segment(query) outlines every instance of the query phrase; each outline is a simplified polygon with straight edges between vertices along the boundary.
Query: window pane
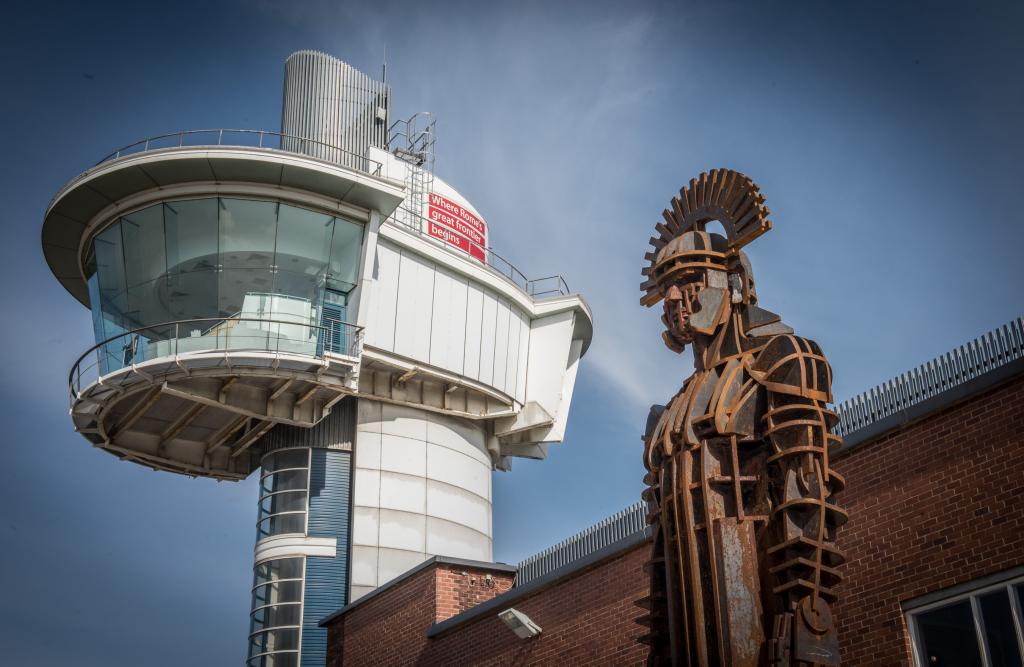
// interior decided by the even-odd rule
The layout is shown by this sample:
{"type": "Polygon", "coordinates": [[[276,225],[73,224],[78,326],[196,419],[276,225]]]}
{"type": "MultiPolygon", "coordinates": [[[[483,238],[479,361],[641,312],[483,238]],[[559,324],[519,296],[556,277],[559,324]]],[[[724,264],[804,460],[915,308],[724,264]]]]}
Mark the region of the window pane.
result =
{"type": "Polygon", "coordinates": [[[307,494],[303,491],[292,491],[274,494],[261,499],[259,511],[261,517],[268,515],[291,511],[305,511],[307,494]]]}
{"type": "Polygon", "coordinates": [[[335,283],[334,287],[343,291],[347,291],[356,285],[361,249],[363,226],[340,218],[336,218],[331,248],[330,267],[330,278],[335,283]]]}
{"type": "Polygon", "coordinates": [[[301,578],[303,575],[302,565],[304,560],[300,557],[293,557],[262,562],[254,568],[254,585],[259,585],[271,581],[282,579],[290,579],[301,578]]]}
{"type": "Polygon", "coordinates": [[[305,489],[307,482],[307,471],[304,469],[289,470],[269,475],[262,480],[261,489],[261,495],[278,491],[305,489]]]}
{"type": "Polygon", "coordinates": [[[163,205],[158,204],[122,217],[122,232],[124,240],[127,282],[129,287],[151,281],[164,275],[166,270],[165,236],[163,218],[163,205]]]}
{"type": "Polygon", "coordinates": [[[219,219],[220,261],[225,268],[269,269],[273,262],[275,243],[277,210],[278,204],[271,202],[221,198],[219,219]]]}
{"type": "Polygon", "coordinates": [[[325,270],[330,250],[332,227],[332,217],[295,207],[282,204],[279,210],[275,264],[279,270],[310,277],[315,281],[325,270]]]}
{"type": "MultiPolygon", "coordinates": [[[[212,266],[206,269],[178,273],[174,272],[168,274],[166,283],[157,286],[163,295],[163,301],[167,303],[172,320],[216,318],[218,314],[218,273],[212,266]]],[[[205,330],[214,325],[214,321],[196,323],[197,328],[205,330]]],[[[198,266],[206,262],[203,260],[195,262],[186,262],[186,264],[198,266]]]]}
{"type": "Polygon", "coordinates": [[[251,633],[263,628],[294,625],[299,625],[301,610],[301,605],[297,603],[270,606],[255,610],[251,616],[251,633]]]}
{"type": "Polygon", "coordinates": [[[1014,624],[1007,590],[1006,589],[980,596],[979,601],[981,608],[989,654],[992,667],[1021,667],[1022,664],[1017,634],[1014,624]]]}
{"type": "Polygon", "coordinates": [[[299,629],[280,629],[261,632],[253,636],[250,640],[250,644],[249,655],[256,655],[262,653],[281,650],[294,650],[299,648],[299,629]]]}
{"type": "Polygon", "coordinates": [[[264,520],[258,524],[258,531],[257,540],[274,535],[290,533],[305,533],[305,512],[297,514],[286,514],[274,516],[264,520]]]}
{"type": "Polygon", "coordinates": [[[228,268],[221,271],[219,284],[218,314],[223,317],[239,316],[248,318],[267,319],[274,319],[273,313],[268,310],[261,312],[257,304],[260,296],[272,292],[275,277],[270,267],[258,268],[228,268]]]}
{"type": "MultiPolygon", "coordinates": [[[[218,231],[217,198],[172,202],[164,204],[164,217],[166,240],[167,268],[170,273],[185,273],[195,271],[209,271],[217,269],[218,259],[218,231]]],[[[204,316],[212,316],[214,312],[206,312],[204,316]]]]}
{"type": "Polygon", "coordinates": [[[269,604],[276,604],[286,602],[297,602],[301,601],[302,586],[303,581],[284,581],[280,582],[274,582],[258,587],[253,591],[251,609],[269,604]]]}
{"type": "Polygon", "coordinates": [[[980,652],[977,641],[970,602],[965,600],[955,604],[919,614],[915,616],[921,643],[922,660],[925,665],[940,667],[981,667],[980,652]]]}
{"type": "Polygon", "coordinates": [[[305,449],[289,449],[273,453],[268,455],[263,459],[262,464],[263,472],[267,473],[286,468],[294,468],[307,467],[309,462],[309,450],[305,449]]]}
{"type": "Polygon", "coordinates": [[[275,320],[310,322],[313,316],[312,305],[318,301],[319,295],[324,283],[324,273],[314,274],[301,273],[285,269],[279,269],[274,276],[273,292],[278,295],[272,304],[275,320]]]}
{"type": "Polygon", "coordinates": [[[112,331],[109,327],[105,330],[107,337],[119,334],[126,328],[124,314],[127,309],[127,286],[124,268],[124,256],[120,221],[106,229],[97,236],[93,244],[100,299],[99,306],[106,322],[115,324],[112,331]]]}

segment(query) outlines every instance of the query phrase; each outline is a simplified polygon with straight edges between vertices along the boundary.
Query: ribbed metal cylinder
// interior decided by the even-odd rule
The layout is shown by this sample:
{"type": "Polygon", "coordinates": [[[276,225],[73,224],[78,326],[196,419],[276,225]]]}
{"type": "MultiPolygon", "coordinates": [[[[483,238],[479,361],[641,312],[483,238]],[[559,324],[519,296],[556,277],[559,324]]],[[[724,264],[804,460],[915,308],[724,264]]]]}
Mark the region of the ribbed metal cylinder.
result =
{"type": "Polygon", "coordinates": [[[282,139],[282,148],[306,154],[368,172],[366,156],[369,146],[386,147],[391,91],[385,83],[373,79],[342,61],[323,53],[305,50],[294,53],[286,60],[281,133],[293,138],[282,139]]]}

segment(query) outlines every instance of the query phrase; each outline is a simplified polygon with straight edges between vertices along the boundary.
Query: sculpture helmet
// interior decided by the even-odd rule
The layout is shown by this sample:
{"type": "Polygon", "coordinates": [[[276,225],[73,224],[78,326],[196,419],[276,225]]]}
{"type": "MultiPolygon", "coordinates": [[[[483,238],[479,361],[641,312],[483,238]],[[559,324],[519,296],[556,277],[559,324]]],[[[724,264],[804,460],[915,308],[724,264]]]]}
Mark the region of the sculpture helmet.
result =
{"type": "Polygon", "coordinates": [[[658,251],[653,262],[651,276],[660,287],[675,281],[689,273],[710,271],[725,272],[727,268],[727,257],[728,249],[727,240],[721,235],[704,231],[687,231],[673,238],[658,251]]]}
{"type": "Polygon", "coordinates": [[[717,283],[729,275],[732,288],[741,293],[744,303],[756,302],[751,267],[741,248],[772,228],[768,216],[770,212],[764,204],[765,199],[751,179],[739,172],[725,169],[713,169],[690,181],[671,202],[672,208],[663,210],[664,221],[656,224],[657,236],[650,238],[652,249],[644,256],[650,263],[641,271],[646,278],[640,289],[646,293],[641,299],[641,305],[652,306],[661,300],[667,287],[692,272],[706,272],[710,280],[717,283]],[[706,224],[718,220],[727,236],[706,232],[706,224]]]}

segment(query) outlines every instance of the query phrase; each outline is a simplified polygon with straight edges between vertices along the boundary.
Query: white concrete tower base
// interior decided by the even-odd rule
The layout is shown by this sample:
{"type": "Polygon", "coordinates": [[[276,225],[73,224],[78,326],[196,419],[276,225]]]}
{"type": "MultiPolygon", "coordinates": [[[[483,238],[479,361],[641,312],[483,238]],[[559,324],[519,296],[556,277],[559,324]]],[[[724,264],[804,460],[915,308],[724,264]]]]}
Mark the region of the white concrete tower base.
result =
{"type": "Polygon", "coordinates": [[[489,561],[492,557],[491,492],[491,458],[486,449],[483,424],[409,407],[360,398],[355,447],[350,602],[434,555],[489,561]]]}

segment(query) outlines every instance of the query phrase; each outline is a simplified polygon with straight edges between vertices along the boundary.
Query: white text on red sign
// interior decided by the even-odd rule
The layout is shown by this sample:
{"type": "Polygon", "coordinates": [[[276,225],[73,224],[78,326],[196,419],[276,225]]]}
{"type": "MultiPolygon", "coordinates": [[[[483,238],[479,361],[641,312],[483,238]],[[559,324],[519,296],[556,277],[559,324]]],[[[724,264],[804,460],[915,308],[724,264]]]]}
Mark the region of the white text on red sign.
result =
{"type": "Polygon", "coordinates": [[[455,231],[468,239],[477,245],[484,245],[486,240],[484,235],[462,220],[454,216],[447,213],[443,210],[431,205],[429,208],[429,219],[434,222],[441,224],[455,231]]]}
{"type": "Polygon", "coordinates": [[[427,230],[429,235],[442,240],[449,244],[454,246],[466,253],[482,262],[485,262],[484,251],[482,247],[471,242],[463,236],[447,228],[432,221],[427,221],[427,230]]]}
{"type": "Polygon", "coordinates": [[[487,230],[486,225],[482,220],[459,204],[435,193],[431,192],[429,196],[429,202],[430,206],[435,207],[449,214],[461,219],[461,220],[477,230],[481,234],[486,235],[487,230]]]}

